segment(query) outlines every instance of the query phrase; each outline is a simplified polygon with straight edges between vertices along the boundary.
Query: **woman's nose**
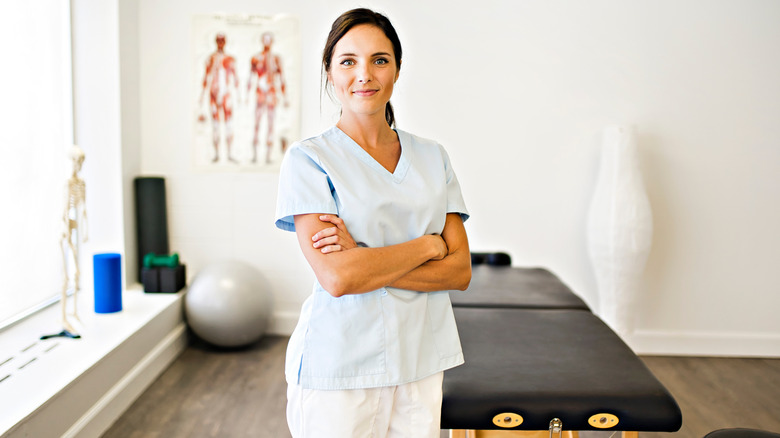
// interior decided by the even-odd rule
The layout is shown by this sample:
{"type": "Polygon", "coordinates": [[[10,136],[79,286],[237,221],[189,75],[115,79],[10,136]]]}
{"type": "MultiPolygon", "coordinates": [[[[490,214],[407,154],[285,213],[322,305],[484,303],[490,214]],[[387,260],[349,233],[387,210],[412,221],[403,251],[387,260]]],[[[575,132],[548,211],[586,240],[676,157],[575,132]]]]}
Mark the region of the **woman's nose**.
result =
{"type": "Polygon", "coordinates": [[[372,77],[370,69],[370,67],[366,65],[361,65],[363,66],[360,66],[357,72],[357,76],[358,82],[362,83],[366,83],[370,81],[371,81],[372,77]]]}

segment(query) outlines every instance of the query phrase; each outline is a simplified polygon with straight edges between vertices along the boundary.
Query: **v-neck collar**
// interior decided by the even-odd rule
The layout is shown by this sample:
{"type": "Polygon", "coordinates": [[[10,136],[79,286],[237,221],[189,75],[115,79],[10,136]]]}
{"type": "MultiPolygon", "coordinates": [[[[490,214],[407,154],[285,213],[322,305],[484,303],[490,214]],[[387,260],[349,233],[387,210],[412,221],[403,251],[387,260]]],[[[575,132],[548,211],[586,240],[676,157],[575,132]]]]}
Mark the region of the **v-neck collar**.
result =
{"type": "Polygon", "coordinates": [[[333,126],[333,129],[338,135],[343,137],[347,146],[353,153],[365,163],[381,174],[392,177],[394,183],[400,183],[404,178],[409,168],[410,162],[409,157],[410,151],[408,150],[409,140],[406,136],[405,132],[399,130],[393,129],[396,134],[397,134],[401,149],[401,154],[394,170],[392,173],[377,161],[364,149],[358,144],[348,135],[337,126],[333,126]]]}

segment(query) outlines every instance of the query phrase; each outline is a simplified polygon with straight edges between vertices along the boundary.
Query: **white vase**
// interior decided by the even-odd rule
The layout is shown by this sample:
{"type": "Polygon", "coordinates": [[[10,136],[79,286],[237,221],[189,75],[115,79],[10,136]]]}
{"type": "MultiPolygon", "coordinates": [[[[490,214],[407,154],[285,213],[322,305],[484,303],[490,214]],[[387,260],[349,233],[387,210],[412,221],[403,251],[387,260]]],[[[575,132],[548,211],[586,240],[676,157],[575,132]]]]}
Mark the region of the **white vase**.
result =
{"type": "Polygon", "coordinates": [[[651,207],[645,190],[639,165],[635,131],[630,126],[607,126],[603,132],[603,142],[600,169],[588,217],[588,248],[597,281],[599,301],[599,315],[615,332],[624,337],[633,331],[638,309],[636,305],[639,295],[642,275],[651,246],[653,228],[651,207]]]}

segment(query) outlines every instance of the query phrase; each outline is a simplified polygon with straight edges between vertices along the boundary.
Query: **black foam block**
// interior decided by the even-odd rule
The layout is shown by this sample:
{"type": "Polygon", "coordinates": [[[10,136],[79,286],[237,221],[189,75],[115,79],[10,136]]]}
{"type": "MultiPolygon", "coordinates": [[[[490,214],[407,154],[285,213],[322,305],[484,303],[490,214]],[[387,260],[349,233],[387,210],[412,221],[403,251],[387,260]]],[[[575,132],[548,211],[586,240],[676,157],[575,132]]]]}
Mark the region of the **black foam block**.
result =
{"type": "Polygon", "coordinates": [[[144,291],[150,293],[174,293],[179,291],[185,286],[186,278],[186,269],[185,265],[179,265],[175,267],[158,267],[142,268],[142,280],[144,287],[144,291]]]}

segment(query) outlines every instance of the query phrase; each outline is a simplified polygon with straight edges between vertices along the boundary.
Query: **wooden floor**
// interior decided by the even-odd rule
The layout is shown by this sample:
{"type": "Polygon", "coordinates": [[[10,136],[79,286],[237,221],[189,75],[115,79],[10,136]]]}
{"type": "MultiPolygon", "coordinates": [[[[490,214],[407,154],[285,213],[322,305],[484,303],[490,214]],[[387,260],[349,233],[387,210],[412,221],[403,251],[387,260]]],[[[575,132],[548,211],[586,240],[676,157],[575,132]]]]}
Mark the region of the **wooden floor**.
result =
{"type": "Polygon", "coordinates": [[[284,380],[284,355],[288,337],[266,337],[249,348],[236,351],[216,349],[196,340],[182,354],[150,387],[103,436],[140,438],[253,437],[290,438],[286,423],[285,407],[286,399],[286,384],[284,380]]]}
{"type": "MultiPolygon", "coordinates": [[[[218,350],[195,340],[185,351],[103,436],[107,438],[139,437],[253,437],[286,438],[290,436],[286,426],[285,414],[286,388],[283,375],[284,353],[287,341],[286,337],[266,337],[253,347],[237,351],[218,350]]],[[[640,437],[699,438],[712,430],[731,427],[749,427],[780,432],[780,359],[697,358],[677,357],[643,357],[644,362],[668,388],[682,409],[684,421],[681,430],[675,433],[639,433],[640,437]]],[[[593,432],[584,434],[582,438],[609,437],[610,433],[593,432]]]]}

